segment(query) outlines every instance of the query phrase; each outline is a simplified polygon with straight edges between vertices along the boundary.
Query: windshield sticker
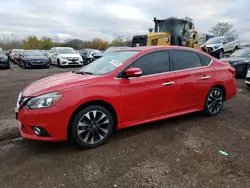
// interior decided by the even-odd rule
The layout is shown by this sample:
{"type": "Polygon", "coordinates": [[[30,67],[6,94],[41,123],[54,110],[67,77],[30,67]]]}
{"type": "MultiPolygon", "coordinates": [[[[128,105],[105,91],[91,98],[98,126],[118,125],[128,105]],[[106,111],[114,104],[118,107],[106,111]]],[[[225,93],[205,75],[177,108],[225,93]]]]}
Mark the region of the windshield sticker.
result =
{"type": "Polygon", "coordinates": [[[110,63],[117,67],[121,66],[123,64],[119,61],[114,59],[113,60],[108,63],[110,63]]]}

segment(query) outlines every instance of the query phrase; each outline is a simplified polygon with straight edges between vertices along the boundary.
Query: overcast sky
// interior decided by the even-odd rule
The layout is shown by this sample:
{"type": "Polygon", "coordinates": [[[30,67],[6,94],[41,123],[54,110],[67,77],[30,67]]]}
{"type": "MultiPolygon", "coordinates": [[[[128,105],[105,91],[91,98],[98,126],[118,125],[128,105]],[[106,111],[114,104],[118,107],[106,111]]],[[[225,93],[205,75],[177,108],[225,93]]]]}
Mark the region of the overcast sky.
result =
{"type": "Polygon", "coordinates": [[[64,39],[70,37],[82,39],[91,39],[95,37],[100,37],[109,41],[118,36],[130,36],[147,32],[149,27],[153,27],[153,17],[162,18],[166,18],[172,16],[181,18],[185,16],[194,18],[196,29],[200,32],[208,32],[217,22],[222,22],[226,21],[233,24],[240,38],[250,41],[250,0],[152,0],[62,0],[0,0],[0,33],[12,33],[21,37],[25,37],[29,35],[48,36],[59,39],[64,39]]]}

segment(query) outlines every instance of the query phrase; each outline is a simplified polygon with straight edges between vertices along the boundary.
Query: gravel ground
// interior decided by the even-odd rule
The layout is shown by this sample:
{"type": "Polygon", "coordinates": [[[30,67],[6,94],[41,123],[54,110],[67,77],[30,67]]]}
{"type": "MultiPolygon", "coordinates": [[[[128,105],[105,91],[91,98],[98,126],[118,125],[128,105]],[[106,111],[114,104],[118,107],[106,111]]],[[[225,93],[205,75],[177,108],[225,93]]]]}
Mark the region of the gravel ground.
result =
{"type": "Polygon", "coordinates": [[[0,188],[7,188],[32,188],[37,187],[41,188],[80,187],[94,187],[109,188],[114,187],[135,188],[140,187],[151,188],[155,187],[160,188],[204,187],[221,188],[246,188],[250,187],[250,107],[250,90],[246,88],[242,79],[237,80],[239,91],[236,97],[225,103],[224,108],[218,116],[211,118],[206,117],[201,113],[196,113],[158,122],[126,129],[115,133],[106,145],[90,150],[82,150],[66,142],[53,143],[32,141],[19,139],[19,135],[14,117],[14,108],[18,93],[26,85],[40,78],[62,72],[68,71],[75,68],[60,69],[54,66],[49,69],[31,70],[24,70],[13,64],[11,70],[0,70],[0,77],[0,178],[0,188]],[[220,154],[219,149],[228,152],[227,156],[220,154]]]}

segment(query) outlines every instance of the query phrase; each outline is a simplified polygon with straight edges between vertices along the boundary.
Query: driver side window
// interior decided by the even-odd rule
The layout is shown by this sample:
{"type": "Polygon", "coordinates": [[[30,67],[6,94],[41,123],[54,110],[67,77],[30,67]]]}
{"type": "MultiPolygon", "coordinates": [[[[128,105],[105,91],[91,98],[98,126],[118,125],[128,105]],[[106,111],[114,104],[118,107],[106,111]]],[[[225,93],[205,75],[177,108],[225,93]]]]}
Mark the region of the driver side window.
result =
{"type": "Polygon", "coordinates": [[[169,72],[170,70],[170,63],[169,52],[166,50],[163,51],[158,51],[149,53],[144,55],[138,59],[133,62],[129,67],[133,67],[140,68],[142,71],[142,76],[156,74],[160,73],[169,72]]]}

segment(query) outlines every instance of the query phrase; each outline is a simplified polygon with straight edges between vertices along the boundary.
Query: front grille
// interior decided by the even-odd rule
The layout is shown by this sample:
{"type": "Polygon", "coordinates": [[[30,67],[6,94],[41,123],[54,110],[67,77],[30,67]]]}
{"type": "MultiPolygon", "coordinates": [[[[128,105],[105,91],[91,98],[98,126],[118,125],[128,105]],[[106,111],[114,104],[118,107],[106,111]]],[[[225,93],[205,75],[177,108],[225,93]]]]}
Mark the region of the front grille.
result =
{"type": "Polygon", "coordinates": [[[32,60],[29,62],[33,65],[42,65],[46,64],[46,61],[42,60],[32,60]]]}
{"type": "Polygon", "coordinates": [[[134,36],[132,40],[132,47],[142,46],[146,46],[147,44],[147,39],[148,39],[147,35],[136,35],[138,36],[134,36]]]}
{"type": "Polygon", "coordinates": [[[80,58],[66,58],[70,61],[76,61],[80,58]]]}
{"type": "Polygon", "coordinates": [[[26,106],[26,104],[30,98],[29,97],[21,96],[19,103],[18,101],[19,106],[18,110],[20,110],[25,104],[26,106]]]}

